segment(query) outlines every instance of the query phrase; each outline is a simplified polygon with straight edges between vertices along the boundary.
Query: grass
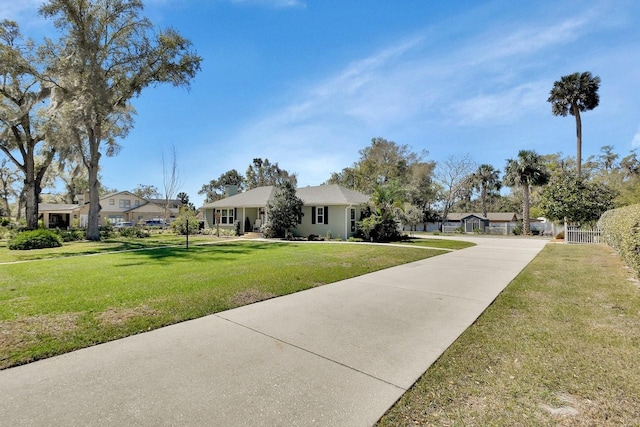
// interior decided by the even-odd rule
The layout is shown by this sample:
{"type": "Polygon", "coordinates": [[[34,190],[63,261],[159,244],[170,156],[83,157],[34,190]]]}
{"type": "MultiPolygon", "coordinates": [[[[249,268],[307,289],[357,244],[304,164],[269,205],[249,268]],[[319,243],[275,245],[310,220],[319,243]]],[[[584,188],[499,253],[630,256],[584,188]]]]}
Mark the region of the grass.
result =
{"type": "MultiPolygon", "coordinates": [[[[438,255],[444,251],[420,248],[400,250],[396,247],[368,245],[281,243],[231,241],[223,244],[194,246],[187,251],[183,246],[87,256],[67,256],[78,248],[70,244],[62,258],[50,258],[20,263],[0,265],[0,368],[6,368],[209,314],[272,297],[302,290],[392,266],[438,255]]],[[[106,251],[108,247],[88,245],[88,251],[106,251]]]]}
{"type": "Polygon", "coordinates": [[[436,239],[420,238],[410,238],[407,240],[396,242],[399,244],[405,244],[413,246],[418,246],[443,249],[448,249],[457,250],[467,248],[476,245],[470,242],[459,240],[436,239]]]}
{"type": "Polygon", "coordinates": [[[380,426],[410,425],[459,426],[575,426],[638,425],[640,418],[640,288],[629,280],[630,275],[616,255],[606,246],[555,245],[551,244],[514,280],[478,320],[465,332],[388,412],[379,422],[380,426]]]}
{"type": "MultiPolygon", "coordinates": [[[[11,251],[7,249],[6,242],[0,242],[0,263],[4,263],[24,261],[71,256],[86,254],[91,254],[148,248],[153,248],[174,245],[185,245],[185,236],[179,236],[172,233],[166,234],[153,234],[152,237],[142,239],[136,238],[127,239],[125,238],[113,238],[98,242],[82,241],[64,243],[62,247],[27,251],[11,251]]],[[[195,244],[199,243],[216,241],[216,239],[210,236],[197,235],[189,237],[190,242],[195,244]]]]}

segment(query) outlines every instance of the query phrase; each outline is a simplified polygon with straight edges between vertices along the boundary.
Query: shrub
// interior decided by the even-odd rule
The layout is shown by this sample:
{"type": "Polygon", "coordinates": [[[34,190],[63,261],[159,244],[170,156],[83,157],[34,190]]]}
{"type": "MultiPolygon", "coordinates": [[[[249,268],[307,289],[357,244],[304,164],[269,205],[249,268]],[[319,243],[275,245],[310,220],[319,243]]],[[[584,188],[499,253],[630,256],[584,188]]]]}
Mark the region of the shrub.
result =
{"type": "Polygon", "coordinates": [[[461,225],[460,227],[458,227],[454,230],[454,234],[455,233],[461,234],[464,233],[464,229],[461,225]]]}
{"type": "Polygon", "coordinates": [[[441,234],[440,231],[436,230],[431,233],[434,235],[439,235],[441,234]]]}
{"type": "Polygon", "coordinates": [[[633,270],[635,275],[640,277],[640,204],[636,204],[616,209],[610,210],[604,213],[598,222],[602,240],[617,251],[627,265],[633,270]]]}
{"type": "Polygon", "coordinates": [[[122,237],[129,238],[145,238],[150,237],[150,233],[149,232],[138,227],[124,227],[120,229],[120,234],[122,237]]]}
{"type": "Polygon", "coordinates": [[[32,230],[19,233],[16,237],[9,241],[8,246],[10,250],[27,250],[58,247],[62,246],[62,240],[60,236],[53,231],[44,229],[40,229],[36,230],[32,230]]]}
{"type": "Polygon", "coordinates": [[[562,240],[564,240],[565,236],[565,232],[564,231],[560,231],[560,232],[556,234],[555,239],[562,240]]]}
{"type": "Polygon", "coordinates": [[[199,229],[199,222],[192,210],[183,208],[179,216],[172,222],[170,226],[173,231],[177,234],[183,235],[190,234],[196,234],[199,229]],[[188,231],[187,228],[187,221],[188,223],[188,231]]]}
{"type": "Polygon", "coordinates": [[[57,230],[57,232],[60,236],[63,242],[70,242],[75,241],[82,240],[86,237],[85,236],[84,230],[76,229],[73,229],[69,230],[57,230]]]}
{"type": "Polygon", "coordinates": [[[100,226],[99,228],[100,238],[103,239],[107,239],[114,236],[114,230],[112,226],[110,225],[106,225],[104,226],[100,226]]]}
{"type": "Polygon", "coordinates": [[[8,226],[11,222],[10,218],[2,217],[0,217],[0,226],[4,227],[8,226]]]}
{"type": "Polygon", "coordinates": [[[238,219],[234,224],[235,236],[240,236],[242,233],[241,227],[241,223],[238,219]]]}
{"type": "Polygon", "coordinates": [[[265,238],[273,238],[277,237],[277,230],[272,227],[271,223],[266,223],[268,224],[264,224],[261,228],[261,232],[265,238]]]}
{"type": "Polygon", "coordinates": [[[350,237],[346,240],[349,242],[363,242],[363,239],[358,237],[350,237]]]}

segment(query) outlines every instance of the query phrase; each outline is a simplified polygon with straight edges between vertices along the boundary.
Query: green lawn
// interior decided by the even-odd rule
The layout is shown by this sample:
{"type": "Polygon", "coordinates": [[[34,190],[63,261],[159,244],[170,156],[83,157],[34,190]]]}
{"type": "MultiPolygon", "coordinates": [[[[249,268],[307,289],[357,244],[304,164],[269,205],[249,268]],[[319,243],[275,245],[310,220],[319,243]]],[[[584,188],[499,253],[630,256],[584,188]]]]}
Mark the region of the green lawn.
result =
{"type": "MultiPolygon", "coordinates": [[[[51,252],[43,251],[47,258],[0,266],[0,368],[5,368],[224,310],[275,296],[293,292],[444,253],[443,251],[409,247],[402,249],[380,245],[281,243],[250,241],[232,241],[220,244],[193,246],[187,251],[184,246],[82,256],[69,256],[81,246],[71,245],[60,248],[61,258],[50,258],[51,252]]],[[[87,244],[88,252],[112,250],[107,244],[87,244]]],[[[13,255],[2,252],[4,248],[0,252],[5,259],[13,255]]],[[[37,259],[39,251],[29,251],[37,259]]],[[[148,240],[137,241],[148,245],[148,240]]],[[[123,243],[114,243],[117,248],[123,243]]]]}
{"type": "MultiPolygon", "coordinates": [[[[127,239],[125,238],[113,238],[98,242],[81,241],[64,243],[62,247],[27,251],[12,251],[7,249],[6,242],[0,242],[0,263],[71,256],[83,254],[88,254],[149,248],[177,245],[185,245],[185,236],[178,236],[172,233],[164,234],[153,234],[152,237],[142,239],[136,238],[127,239]]],[[[195,244],[220,240],[210,236],[197,235],[189,237],[190,244],[195,244]]]]}
{"type": "Polygon", "coordinates": [[[630,276],[618,257],[606,246],[549,244],[507,288],[477,321],[456,341],[378,423],[382,426],[432,425],[437,426],[596,426],[640,425],[640,289],[638,283],[629,280],[630,276]]]}
{"type": "Polygon", "coordinates": [[[410,238],[407,240],[401,241],[396,243],[411,245],[412,246],[418,246],[436,248],[457,250],[467,248],[475,245],[476,244],[460,240],[435,239],[421,238],[410,238]]]}

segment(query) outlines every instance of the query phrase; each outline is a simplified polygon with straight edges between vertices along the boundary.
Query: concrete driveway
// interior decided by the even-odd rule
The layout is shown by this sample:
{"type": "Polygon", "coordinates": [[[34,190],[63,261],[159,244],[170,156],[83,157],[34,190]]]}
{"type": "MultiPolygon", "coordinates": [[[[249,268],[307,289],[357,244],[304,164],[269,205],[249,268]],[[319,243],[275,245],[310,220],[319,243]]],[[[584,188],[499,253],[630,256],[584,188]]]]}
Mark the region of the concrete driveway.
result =
{"type": "Polygon", "coordinates": [[[13,426],[127,425],[136,426],[251,426],[366,426],[374,423],[486,308],[504,288],[542,249],[547,240],[527,238],[463,237],[477,246],[194,320],[0,372],[0,425],[13,426]]]}

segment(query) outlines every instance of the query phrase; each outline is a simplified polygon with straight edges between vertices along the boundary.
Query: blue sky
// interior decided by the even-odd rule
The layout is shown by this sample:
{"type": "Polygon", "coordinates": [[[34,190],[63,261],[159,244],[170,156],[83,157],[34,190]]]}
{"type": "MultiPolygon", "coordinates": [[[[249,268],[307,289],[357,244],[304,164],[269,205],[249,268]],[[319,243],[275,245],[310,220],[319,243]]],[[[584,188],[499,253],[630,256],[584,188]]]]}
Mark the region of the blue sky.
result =
{"type": "MultiPolygon", "coordinates": [[[[142,183],[162,186],[162,152],[168,158],[174,144],[183,185],[181,187],[198,206],[203,198],[196,193],[208,181],[233,168],[243,173],[254,157],[266,158],[297,174],[300,186],[321,184],[334,172],[351,165],[373,137],[382,137],[429,153],[426,159],[439,161],[454,155],[470,155],[477,163],[489,163],[502,170],[506,159],[515,156],[520,149],[534,149],[543,154],[560,152],[575,156],[575,120],[553,116],[547,98],[554,81],[573,72],[589,71],[601,77],[600,107],[583,115],[583,157],[598,153],[601,146],[610,144],[623,156],[640,143],[640,3],[636,0],[594,1],[446,1],[220,0],[152,0],[145,2],[145,13],[159,28],[173,27],[191,41],[204,62],[189,91],[165,85],[147,89],[133,103],[138,112],[134,128],[123,142],[118,157],[102,159],[102,181],[109,187],[127,191],[142,183]]],[[[18,20],[24,34],[36,38],[52,28],[35,13],[41,0],[0,0],[0,16],[18,20]]]]}

